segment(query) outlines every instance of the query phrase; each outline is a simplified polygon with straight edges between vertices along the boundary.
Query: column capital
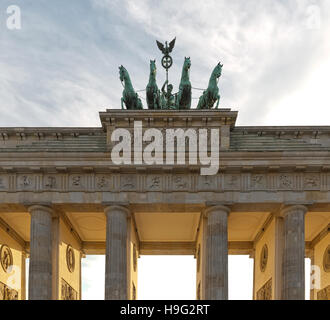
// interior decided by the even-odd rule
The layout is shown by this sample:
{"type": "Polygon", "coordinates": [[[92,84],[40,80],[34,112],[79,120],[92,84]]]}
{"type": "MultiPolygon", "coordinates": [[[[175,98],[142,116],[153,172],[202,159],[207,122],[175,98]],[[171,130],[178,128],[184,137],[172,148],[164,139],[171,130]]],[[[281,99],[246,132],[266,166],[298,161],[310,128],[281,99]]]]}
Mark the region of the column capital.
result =
{"type": "Polygon", "coordinates": [[[126,214],[127,218],[130,218],[131,216],[131,211],[125,206],[117,204],[111,204],[113,205],[109,205],[105,207],[104,208],[104,213],[107,215],[115,211],[117,211],[122,212],[126,214]]]}
{"type": "Polygon", "coordinates": [[[58,217],[58,215],[56,211],[51,207],[49,205],[37,204],[29,204],[31,205],[27,205],[28,213],[29,211],[30,215],[34,213],[32,212],[39,211],[45,211],[51,214],[52,217],[54,218],[58,217]]]}
{"type": "Polygon", "coordinates": [[[306,214],[308,210],[308,209],[305,205],[299,204],[294,204],[292,205],[283,205],[280,210],[278,216],[280,217],[284,217],[288,215],[288,214],[293,212],[298,211],[303,212],[301,213],[306,214]]]}
{"type": "Polygon", "coordinates": [[[203,210],[203,216],[207,218],[209,214],[215,211],[219,211],[226,212],[228,217],[231,210],[230,208],[224,205],[220,204],[214,204],[209,206],[203,210]]]}

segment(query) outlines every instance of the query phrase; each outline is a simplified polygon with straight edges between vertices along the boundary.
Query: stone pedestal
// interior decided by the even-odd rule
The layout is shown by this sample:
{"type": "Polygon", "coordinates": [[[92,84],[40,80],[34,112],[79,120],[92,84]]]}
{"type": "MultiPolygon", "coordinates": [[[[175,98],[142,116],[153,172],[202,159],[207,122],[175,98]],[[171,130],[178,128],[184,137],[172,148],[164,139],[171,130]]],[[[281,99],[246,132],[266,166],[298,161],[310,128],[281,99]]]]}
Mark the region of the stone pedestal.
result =
{"type": "Polygon", "coordinates": [[[305,254],[305,214],[307,211],[307,207],[300,205],[295,205],[293,206],[289,206],[284,208],[281,213],[284,219],[283,229],[284,237],[283,262],[282,269],[282,300],[305,300],[305,260],[304,262],[305,254]]]}
{"type": "Polygon", "coordinates": [[[128,299],[128,288],[127,255],[127,239],[128,233],[127,220],[130,215],[130,213],[128,209],[122,206],[110,206],[105,208],[106,220],[106,257],[105,280],[105,300],[124,300],[128,299]]]}
{"type": "Polygon", "coordinates": [[[52,219],[53,211],[50,207],[35,205],[28,208],[31,215],[30,252],[29,277],[29,300],[52,300],[52,219]]]}
{"type": "Polygon", "coordinates": [[[206,251],[205,256],[206,262],[205,275],[205,300],[228,300],[228,242],[227,227],[228,215],[230,211],[227,207],[218,205],[208,208],[205,212],[205,217],[207,218],[206,235],[206,251]]]}

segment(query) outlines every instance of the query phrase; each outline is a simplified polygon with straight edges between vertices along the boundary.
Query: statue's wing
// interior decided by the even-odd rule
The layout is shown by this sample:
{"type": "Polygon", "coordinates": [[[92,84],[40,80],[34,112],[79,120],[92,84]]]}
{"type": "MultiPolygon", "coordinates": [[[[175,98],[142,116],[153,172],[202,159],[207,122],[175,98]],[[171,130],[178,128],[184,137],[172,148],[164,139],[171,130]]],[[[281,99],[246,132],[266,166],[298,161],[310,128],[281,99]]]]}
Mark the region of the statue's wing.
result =
{"type": "Polygon", "coordinates": [[[170,53],[173,49],[175,45],[176,38],[174,38],[169,44],[169,51],[170,53]]]}
{"type": "Polygon", "coordinates": [[[164,45],[158,41],[156,40],[157,45],[158,47],[162,52],[163,54],[165,50],[165,49],[164,45]]]}

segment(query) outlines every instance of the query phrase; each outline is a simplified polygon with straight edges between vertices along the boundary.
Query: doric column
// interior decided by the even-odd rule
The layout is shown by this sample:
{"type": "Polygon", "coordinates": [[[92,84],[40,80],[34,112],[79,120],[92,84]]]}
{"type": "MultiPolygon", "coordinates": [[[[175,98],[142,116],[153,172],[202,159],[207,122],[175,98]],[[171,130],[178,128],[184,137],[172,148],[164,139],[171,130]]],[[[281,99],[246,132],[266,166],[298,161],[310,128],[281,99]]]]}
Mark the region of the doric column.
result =
{"type": "Polygon", "coordinates": [[[53,210],[47,206],[33,205],[28,208],[31,216],[30,247],[29,281],[29,300],[52,300],[52,220],[53,210]]]}
{"type": "Polygon", "coordinates": [[[128,299],[128,283],[127,278],[128,274],[127,269],[127,220],[130,215],[130,211],[126,207],[122,206],[113,205],[105,208],[106,220],[106,257],[105,280],[105,300],[124,300],[128,299]]]}
{"type": "Polygon", "coordinates": [[[284,208],[281,212],[284,220],[283,226],[284,242],[282,274],[282,300],[305,300],[305,264],[304,260],[305,256],[305,214],[307,211],[307,207],[300,205],[293,205],[284,208]]]}
{"type": "Polygon", "coordinates": [[[227,226],[228,216],[230,209],[222,205],[218,205],[208,208],[205,212],[205,217],[207,218],[206,235],[205,264],[206,262],[205,275],[205,300],[228,300],[228,243],[227,226]]]}

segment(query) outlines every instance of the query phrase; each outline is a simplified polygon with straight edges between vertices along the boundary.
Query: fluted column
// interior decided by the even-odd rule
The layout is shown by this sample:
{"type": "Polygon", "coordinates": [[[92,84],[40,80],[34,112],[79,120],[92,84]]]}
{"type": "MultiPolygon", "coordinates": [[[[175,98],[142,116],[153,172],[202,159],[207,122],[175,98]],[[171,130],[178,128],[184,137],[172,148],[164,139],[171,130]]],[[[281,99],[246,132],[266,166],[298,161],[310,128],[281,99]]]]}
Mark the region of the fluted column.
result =
{"type": "Polygon", "coordinates": [[[31,216],[30,243],[30,253],[29,276],[29,300],[52,300],[52,220],[53,210],[47,206],[33,205],[28,208],[31,216]]]}
{"type": "Polygon", "coordinates": [[[305,260],[304,262],[305,255],[305,214],[307,211],[307,207],[300,205],[292,205],[284,208],[281,212],[281,214],[284,219],[283,229],[284,237],[283,265],[282,268],[282,300],[305,300],[305,260]]]}
{"type": "Polygon", "coordinates": [[[205,272],[205,300],[228,300],[228,237],[227,226],[228,216],[230,209],[224,206],[218,205],[208,208],[205,212],[205,217],[207,218],[205,260],[206,265],[205,272]]]}
{"type": "Polygon", "coordinates": [[[128,294],[127,290],[128,286],[127,275],[128,277],[127,268],[127,220],[130,215],[129,210],[123,206],[109,206],[105,208],[106,220],[106,257],[105,280],[105,300],[124,300],[128,299],[128,294]]]}

